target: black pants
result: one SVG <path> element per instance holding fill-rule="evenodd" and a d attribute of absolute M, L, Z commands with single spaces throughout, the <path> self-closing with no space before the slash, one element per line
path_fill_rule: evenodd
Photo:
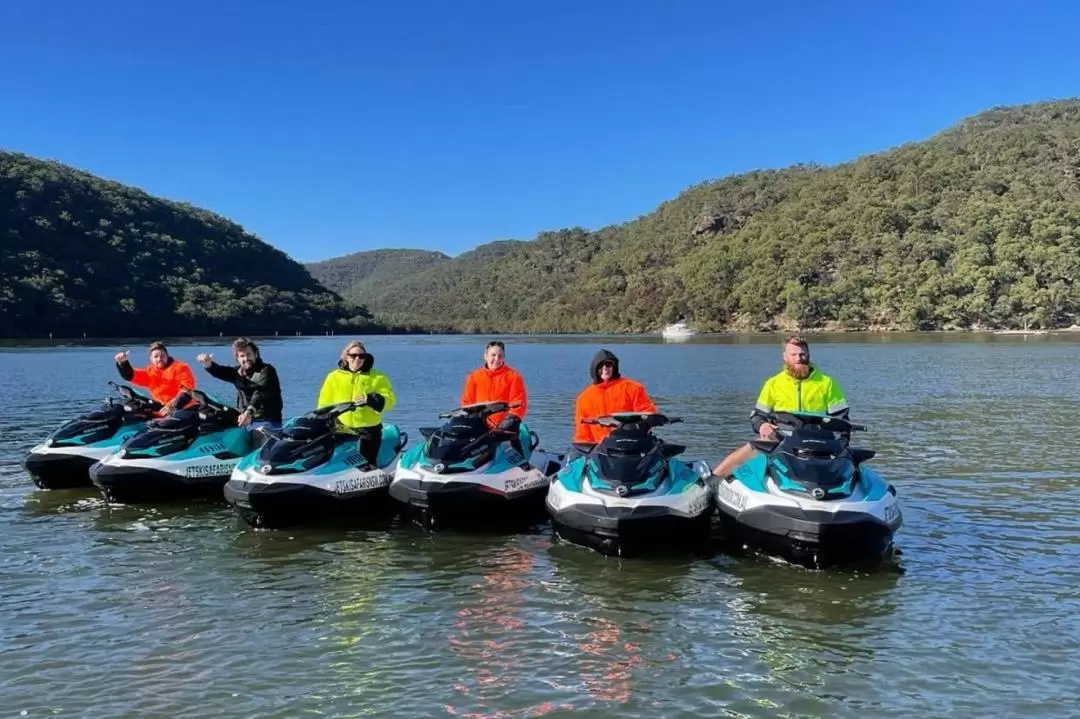
<path fill-rule="evenodd" d="M 382 424 L 360 429 L 356 432 L 359 436 L 358 447 L 360 454 L 373 465 L 377 465 L 377 458 L 381 444 L 382 434 Z"/>

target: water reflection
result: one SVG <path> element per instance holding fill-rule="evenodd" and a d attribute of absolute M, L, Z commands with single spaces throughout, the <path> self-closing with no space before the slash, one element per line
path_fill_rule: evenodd
<path fill-rule="evenodd" d="M 225 505 L 104 506 L 95 492 L 38 492 L 20 468 L 22 453 L 81 404 L 99 402 L 105 380 L 115 378 L 110 348 L 1 351 L 6 373 L 0 376 L 0 529 L 5 537 L 0 602 L 0 698 L 13 715 L 192 716 L 526 716 L 544 714 L 666 716 L 1056 716 L 1076 714 L 1067 661 L 1080 638 L 1073 616 L 1080 573 L 1080 483 L 1075 474 L 1080 448 L 1072 439 L 1075 412 L 1068 391 L 1080 353 L 1080 336 L 1024 341 L 990 336 L 879 336 L 814 337 L 814 356 L 843 383 L 859 419 L 872 427 L 861 441 L 880 452 L 873 462 L 899 490 L 906 522 L 897 537 L 906 573 L 812 572 L 750 556 L 620 561 L 550 540 L 550 528 L 519 534 L 430 534 L 406 524 L 372 531 L 306 527 L 267 533 L 246 527 Z M 574 394 L 586 383 L 588 358 L 599 345 L 611 346 L 666 409 L 688 418 L 664 436 L 691 445 L 687 455 L 719 456 L 747 436 L 746 417 L 760 383 L 778 363 L 777 335 L 758 340 L 697 338 L 682 346 L 613 337 L 514 338 L 510 351 L 536 395 L 529 421 L 550 448 L 568 442 Z M 409 432 L 455 401 L 465 369 L 476 366 L 477 338 L 386 338 L 379 338 L 377 354 L 402 391 L 395 418 Z M 308 408 L 340 338 L 273 343 L 289 408 Z M 185 358 L 202 349 L 197 343 L 182 345 Z"/>
<path fill-rule="evenodd" d="M 517 547 L 506 547 L 484 559 L 479 581 L 471 584 L 465 602 L 457 610 L 452 626 L 454 631 L 447 638 L 448 647 L 464 669 L 452 686 L 458 698 L 446 707 L 448 714 L 470 717 L 508 717 L 527 713 L 534 716 L 547 712 L 530 707 L 512 711 L 506 709 L 509 700 L 518 690 L 523 671 L 522 661 L 527 650 L 522 644 L 522 631 L 527 621 L 523 613 L 527 589 L 535 583 L 529 576 L 535 565 L 534 554 Z"/>

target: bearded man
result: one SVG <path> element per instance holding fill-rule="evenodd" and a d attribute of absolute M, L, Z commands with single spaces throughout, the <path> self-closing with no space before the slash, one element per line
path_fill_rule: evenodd
<path fill-rule="evenodd" d="M 237 425 L 252 430 L 264 427 L 272 429 L 280 428 L 283 415 L 282 391 L 275 367 L 263 361 L 259 348 L 256 343 L 244 336 L 233 341 L 232 348 L 237 365 L 233 366 L 218 365 L 211 354 L 204 353 L 197 355 L 197 360 L 211 376 L 234 385 L 237 391 L 236 407 L 239 413 Z"/>
<path fill-rule="evenodd" d="M 786 338 L 783 347 L 783 369 L 765 381 L 750 419 L 752 429 L 763 440 L 777 440 L 776 426 L 767 421 L 772 412 L 799 412 L 831 415 L 846 419 L 850 409 L 843 393 L 836 381 L 810 364 L 810 355 L 807 341 L 798 335 Z M 713 474 L 720 477 L 727 477 L 737 468 L 754 456 L 756 451 L 748 443 L 730 453 L 713 469 Z"/>

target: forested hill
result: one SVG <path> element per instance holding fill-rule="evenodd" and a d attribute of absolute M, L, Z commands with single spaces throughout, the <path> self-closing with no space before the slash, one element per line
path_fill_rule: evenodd
<path fill-rule="evenodd" d="M 327 330 L 379 331 L 365 308 L 348 303 L 313 280 L 303 266 L 226 219 L 190 205 L 158 199 L 138 190 L 53 162 L 38 160 L 21 154 L 0 152 L 0 337 L 81 336 L 166 336 L 212 334 L 322 333 Z"/>
<path fill-rule="evenodd" d="M 308 263 L 306 267 L 310 274 L 325 287 L 347 298 L 369 295 L 388 276 L 395 277 L 415 273 L 449 260 L 448 256 L 440 252 L 408 249 L 387 249 L 361 252 L 320 262 Z"/>
<path fill-rule="evenodd" d="M 1080 306 L 1080 101 L 1066 101 L 990 110 L 927 140 L 833 167 L 798 166 L 779 171 L 753 172 L 695 186 L 640 219 L 594 232 L 572 229 L 543 233 L 532 242 L 496 242 L 460 256 L 367 277 L 359 288 L 336 285 L 352 299 L 362 301 L 381 319 L 469 331 L 648 331 L 684 316 L 700 329 L 801 327 L 806 328 L 972 328 L 1057 327 L 1074 324 Z M 321 263 L 324 274 L 334 261 Z"/>

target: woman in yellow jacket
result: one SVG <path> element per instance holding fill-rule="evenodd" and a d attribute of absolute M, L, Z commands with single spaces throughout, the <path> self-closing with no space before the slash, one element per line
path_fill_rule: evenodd
<path fill-rule="evenodd" d="M 374 359 L 361 342 L 355 340 L 348 343 L 342 353 L 337 367 L 326 376 L 318 397 L 317 406 L 321 407 L 346 402 L 355 402 L 361 406 L 340 416 L 340 422 L 360 434 L 359 447 L 361 454 L 374 463 L 378 453 L 382 435 L 381 414 L 393 408 L 397 401 L 390 381 L 385 373 L 373 369 Z"/>

